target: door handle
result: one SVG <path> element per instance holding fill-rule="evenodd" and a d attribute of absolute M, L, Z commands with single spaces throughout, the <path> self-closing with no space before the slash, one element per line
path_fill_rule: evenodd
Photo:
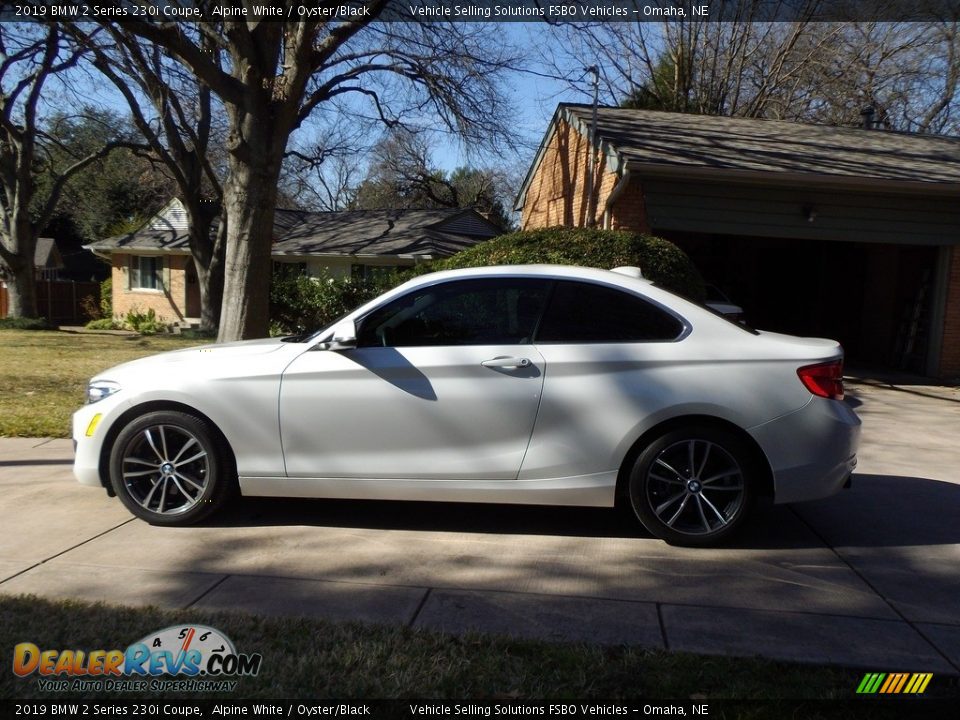
<path fill-rule="evenodd" d="M 481 362 L 484 367 L 508 369 L 516 369 L 525 368 L 531 365 L 531 361 L 527 358 L 519 358 L 506 356 L 489 359 Z"/>

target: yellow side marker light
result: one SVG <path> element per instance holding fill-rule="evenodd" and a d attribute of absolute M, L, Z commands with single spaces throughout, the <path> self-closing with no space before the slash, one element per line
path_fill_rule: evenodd
<path fill-rule="evenodd" d="M 92 437 L 102 417 L 102 413 L 97 413 L 91 419 L 89 423 L 85 433 L 86 437 Z"/>

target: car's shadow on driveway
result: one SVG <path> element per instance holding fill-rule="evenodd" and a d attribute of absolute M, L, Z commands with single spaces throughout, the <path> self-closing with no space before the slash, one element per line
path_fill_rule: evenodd
<path fill-rule="evenodd" d="M 514 534 L 598 537 L 651 537 L 643 528 L 632 521 L 626 512 L 612 509 L 529 505 L 509 505 L 427 502 L 319 499 L 241 498 L 225 511 L 214 516 L 208 524 L 222 526 L 288 526 L 293 525 L 435 532 Z"/>
<path fill-rule="evenodd" d="M 916 477 L 854 474 L 853 487 L 825 500 L 777 507 L 761 502 L 753 520 L 727 547 L 731 549 L 781 549 L 830 546 L 886 547 L 960 544 L 960 485 Z M 357 528 L 435 532 L 653 539 L 625 510 L 546 506 L 317 499 L 257 498 L 241 498 L 225 511 L 205 523 L 212 526 L 243 527 L 298 526 Z"/>
<path fill-rule="evenodd" d="M 852 488 L 832 498 L 795 505 L 794 510 L 833 546 L 864 547 L 911 547 L 960 545 L 960 484 L 916 477 L 869 474 L 854 474 Z"/>

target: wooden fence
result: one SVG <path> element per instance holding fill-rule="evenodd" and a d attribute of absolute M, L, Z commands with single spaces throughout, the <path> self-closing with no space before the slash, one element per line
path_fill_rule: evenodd
<path fill-rule="evenodd" d="M 95 306 L 99 307 L 100 291 L 99 282 L 58 281 L 36 280 L 37 290 L 38 313 L 52 323 L 58 324 L 86 322 L 87 318 L 83 312 L 82 305 L 84 298 L 91 297 Z M 7 317 L 9 304 L 7 287 L 0 285 L 0 317 Z"/>

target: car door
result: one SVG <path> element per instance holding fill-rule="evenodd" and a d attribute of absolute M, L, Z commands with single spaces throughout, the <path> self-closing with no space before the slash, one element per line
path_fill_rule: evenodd
<path fill-rule="evenodd" d="M 357 322 L 357 347 L 345 350 L 312 350 L 301 354 L 284 372 L 280 392 L 279 415 L 287 476 L 300 478 L 453 479 L 509 480 L 517 477 L 537 414 L 544 378 L 544 362 L 531 341 L 551 283 L 541 279 L 497 277 L 448 281 L 416 289 L 373 310 Z"/>
<path fill-rule="evenodd" d="M 681 397 L 688 374 L 702 374 L 700 366 L 683 363 L 681 341 L 687 330 L 684 320 L 669 310 L 624 289 L 588 282 L 557 280 L 534 339 L 548 367 L 541 406 L 519 479 L 530 480 L 563 476 L 592 476 L 616 471 L 629 446 L 630 431 Z"/>

